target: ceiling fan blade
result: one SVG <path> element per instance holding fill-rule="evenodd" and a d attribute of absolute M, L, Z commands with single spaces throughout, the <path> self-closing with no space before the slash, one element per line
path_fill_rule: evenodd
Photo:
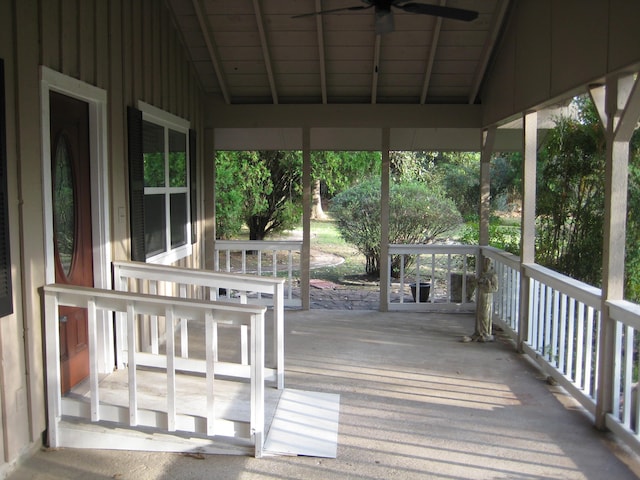
<path fill-rule="evenodd" d="M 375 5 L 367 5 L 365 6 L 357 6 L 347 7 L 332 9 L 324 10 L 316 12 L 312 12 L 293 16 L 290 18 L 299 18 L 318 15 L 326 14 L 335 13 L 343 11 L 350 11 L 363 10 L 368 9 L 373 7 Z"/>
<path fill-rule="evenodd" d="M 474 11 L 450 7 L 410 2 L 412 3 L 398 4 L 399 3 L 393 4 L 394 7 L 401 9 L 409 13 L 413 13 L 429 15 L 465 21 L 474 21 L 478 16 L 478 12 Z"/>

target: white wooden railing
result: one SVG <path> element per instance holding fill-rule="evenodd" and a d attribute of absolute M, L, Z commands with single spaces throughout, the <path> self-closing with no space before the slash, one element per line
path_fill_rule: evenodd
<path fill-rule="evenodd" d="M 540 363 L 554 379 L 564 386 L 588 411 L 595 414 L 599 348 L 599 338 L 601 334 L 601 290 L 541 266 L 533 264 L 522 266 L 524 273 L 529 279 L 529 298 L 528 325 L 523 349 Z"/>
<path fill-rule="evenodd" d="M 296 298 L 293 294 L 295 282 L 294 271 L 299 268 L 303 241 L 252 241 L 216 240 L 214 247 L 215 252 L 214 261 L 214 271 L 241 274 L 253 274 L 259 276 L 286 277 L 284 297 L 286 306 L 298 307 L 302 305 L 300 298 Z M 258 293 L 258 299 L 252 303 L 260 302 L 262 296 Z M 227 295 L 233 295 L 230 290 Z"/>
<path fill-rule="evenodd" d="M 636 451 L 640 451 L 640 403 L 638 393 L 638 377 L 640 370 L 640 359 L 638 349 L 638 343 L 640 339 L 640 306 L 625 300 L 607 302 L 610 318 L 614 321 L 615 343 L 613 351 L 613 358 L 612 412 L 607 415 L 606 426 L 629 444 L 636 446 Z"/>
<path fill-rule="evenodd" d="M 262 456 L 265 431 L 264 420 L 264 323 L 265 307 L 169 297 L 62 285 L 49 285 L 44 287 L 49 434 L 50 447 L 66 446 L 67 437 L 60 428 L 61 418 L 71 418 L 79 422 L 106 422 L 129 427 L 145 427 L 161 433 L 184 432 L 208 436 L 228 436 L 239 437 L 253 442 L 256 456 Z M 89 400 L 72 395 L 61 396 L 59 330 L 59 306 L 86 307 L 88 316 L 89 353 L 90 357 Z M 127 336 L 126 356 L 128 401 L 125 406 L 103 401 L 97 360 L 98 344 L 98 322 L 102 312 L 124 314 Z M 215 403 L 215 377 L 218 373 L 250 379 L 250 418 L 245 421 L 217 418 Z M 218 323 L 248 325 L 251 333 L 250 365 L 224 364 L 215 361 L 214 326 Z M 206 413 L 203 417 L 177 411 L 178 402 L 176 385 L 177 371 L 206 376 L 206 390 L 203 394 Z M 179 317 L 201 322 L 205 325 L 205 338 L 201 338 L 205 359 L 185 359 L 175 356 L 174 331 Z M 166 396 L 163 408 L 154 409 L 142 408 L 138 405 L 142 378 L 138 373 L 139 367 L 152 367 L 165 372 Z M 140 326 L 141 316 L 153 315 L 165 318 L 166 326 L 164 353 L 153 354 L 138 350 L 136 339 Z"/>
<path fill-rule="evenodd" d="M 138 262 L 113 262 L 114 288 L 121 291 L 133 291 L 189 298 L 230 301 L 234 302 L 255 304 L 257 294 L 273 308 L 273 327 L 269 332 L 273 341 L 268 342 L 272 351 L 267 353 L 274 363 L 266 363 L 265 373 L 267 380 L 275 380 L 278 389 L 284 389 L 284 279 L 214 272 L 206 270 L 150 264 Z M 159 348 L 160 338 L 160 326 L 157 316 L 151 316 L 143 326 L 142 339 L 142 348 L 156 354 Z M 180 347 L 181 357 L 188 358 L 188 319 L 180 319 Z M 239 325 L 240 333 L 239 339 L 242 363 L 248 364 L 248 339 L 246 325 Z M 117 324 L 121 326 L 116 329 L 120 345 L 126 345 L 126 330 L 123 325 Z M 213 332 L 217 339 L 217 330 Z M 232 290 L 236 295 L 231 295 Z"/>
<path fill-rule="evenodd" d="M 389 245 L 389 261 L 390 269 L 394 261 L 399 267 L 398 278 L 392 280 L 390 274 L 387 302 L 388 311 L 406 310 L 417 311 L 432 311 L 436 310 L 455 311 L 470 311 L 475 309 L 474 291 L 475 287 L 477 258 L 479 251 L 478 246 L 454 245 L 416 244 L 418 245 Z M 415 299 L 405 299 L 404 295 L 400 295 L 397 301 L 391 301 L 391 289 L 398 288 L 401 293 L 410 288 L 416 292 Z M 422 298 L 418 293 L 425 286 L 420 283 L 429 283 L 429 298 Z"/>
<path fill-rule="evenodd" d="M 522 338 L 521 348 L 540 365 L 545 372 L 568 391 L 590 414 L 596 415 L 599 401 L 607 402 L 610 407 L 604 406 L 606 427 L 640 454 L 640 396 L 637 391 L 640 372 L 640 305 L 624 300 L 606 302 L 610 324 L 611 340 L 603 340 L 604 331 L 602 311 L 602 290 L 535 264 L 519 264 L 518 258 L 485 246 L 483 254 L 493 259 L 502 285 L 494 297 L 494 314 L 498 322 L 514 338 Z M 525 278 L 529 286 L 527 300 L 528 310 L 524 316 L 524 323 L 518 322 L 520 282 Z M 599 385 L 600 369 L 606 372 L 612 372 L 610 381 L 605 385 Z M 526 328 L 524 332 L 518 332 L 519 327 Z M 603 352 L 602 345 L 609 345 Z"/>

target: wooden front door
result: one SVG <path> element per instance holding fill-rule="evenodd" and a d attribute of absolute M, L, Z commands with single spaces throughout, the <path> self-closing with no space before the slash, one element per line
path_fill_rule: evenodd
<path fill-rule="evenodd" d="M 53 215 L 55 278 L 56 283 L 93 287 L 93 268 L 91 224 L 91 192 L 89 138 L 89 112 L 87 103 L 55 92 L 50 92 L 50 121 L 52 176 L 52 207 Z M 89 375 L 89 363 L 87 317 L 86 309 L 71 307 L 60 307 L 60 344 L 62 393 L 66 392 Z"/>

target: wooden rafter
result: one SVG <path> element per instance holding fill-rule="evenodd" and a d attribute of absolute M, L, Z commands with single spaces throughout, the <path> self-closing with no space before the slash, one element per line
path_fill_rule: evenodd
<path fill-rule="evenodd" d="M 274 75 L 268 46 L 260 4 L 260 0 L 253 0 L 253 4 L 260 41 L 266 70 L 271 92 L 273 103 L 278 105 L 278 93 L 276 88 Z"/>
<path fill-rule="evenodd" d="M 433 32 L 429 54 L 427 60 L 427 65 L 425 71 L 423 82 L 423 86 L 420 99 L 420 104 L 425 104 L 427 96 L 437 49 L 438 45 L 442 23 L 442 17 L 436 17 L 436 21 Z M 445 6 L 447 0 L 441 0 L 439 5 Z"/>
<path fill-rule="evenodd" d="M 231 97 L 229 93 L 224 75 L 218 57 L 217 51 L 211 32 L 210 24 L 201 4 L 201 0 L 191 0 L 205 41 L 211 63 L 213 67 L 219 84 L 222 96 L 227 104 L 231 104 Z"/>
<path fill-rule="evenodd" d="M 316 15 L 316 26 L 318 46 L 320 78 L 322 101 L 323 104 L 328 104 L 328 99 L 326 77 L 326 58 L 324 44 L 324 33 L 322 15 Z M 322 11 L 322 0 L 315 0 L 316 11 Z"/>
<path fill-rule="evenodd" d="M 468 100 L 469 104 L 474 104 L 487 68 L 490 57 L 493 52 L 507 11 L 511 0 L 501 0 L 497 5 L 495 10 L 487 39 L 483 47 L 482 53 L 475 72 Z"/>

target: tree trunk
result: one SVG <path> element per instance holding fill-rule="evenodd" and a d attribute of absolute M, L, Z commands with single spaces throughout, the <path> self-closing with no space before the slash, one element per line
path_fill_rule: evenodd
<path fill-rule="evenodd" d="M 314 180 L 312 188 L 312 203 L 311 218 L 318 220 L 326 220 L 327 216 L 323 210 L 322 206 L 321 191 L 321 180 Z"/>

